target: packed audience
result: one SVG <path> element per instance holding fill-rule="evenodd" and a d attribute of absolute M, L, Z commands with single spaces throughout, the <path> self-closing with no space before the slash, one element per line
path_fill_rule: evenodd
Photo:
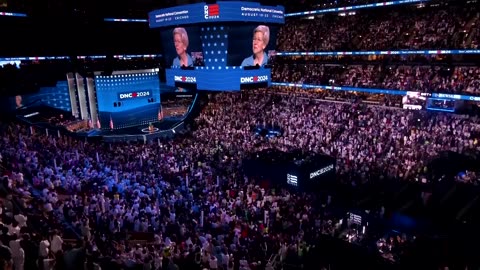
<path fill-rule="evenodd" d="M 405 234 L 403 234 L 392 232 L 377 240 L 377 247 L 380 253 L 385 259 L 393 261 L 396 259 L 395 256 L 402 253 L 408 249 L 408 245 L 413 241 L 412 237 L 409 237 Z"/>
<path fill-rule="evenodd" d="M 336 102 L 359 103 L 389 107 L 393 108 L 397 107 L 398 108 L 402 107 L 402 96 L 398 95 L 393 95 L 375 94 L 358 92 L 342 91 L 332 91 L 319 88 L 306 88 L 306 89 L 298 87 L 285 87 L 272 87 L 268 89 L 273 92 L 280 95 L 291 95 L 305 99 L 314 99 L 317 101 L 329 101 Z"/>
<path fill-rule="evenodd" d="M 278 82 L 301 83 L 309 84 L 343 86 L 348 86 L 364 88 L 376 88 L 424 92 L 435 92 L 474 95 L 478 95 L 480 88 L 480 68 L 477 66 L 458 66 L 452 67 L 448 66 L 412 65 L 382 65 L 378 64 L 356 65 L 347 65 L 349 66 L 326 64 L 288 64 L 284 65 L 280 64 L 275 65 L 272 74 L 272 80 Z"/>
<path fill-rule="evenodd" d="M 23 196 L 30 197 L 36 192 L 41 201 L 39 205 L 50 224 L 57 219 L 65 220 L 77 228 L 85 242 L 78 242 L 76 249 L 69 245 L 62 246 L 63 241 L 58 233 L 51 232 L 52 236 L 29 240 L 32 235 L 48 235 L 46 231 L 36 234 L 18 230 L 4 235 L 3 243 L 7 243 L 17 235 L 25 256 L 12 255 L 16 265 L 31 263 L 26 269 L 34 269 L 36 261 L 46 269 L 55 267 L 79 269 L 88 254 L 90 264 L 85 267 L 112 268 L 142 266 L 151 269 L 197 269 L 201 266 L 210 269 L 232 269 L 236 263 L 238 269 L 262 268 L 270 256 L 284 245 L 282 256 L 297 252 L 296 244 L 306 249 L 303 238 L 309 239 L 310 232 L 300 232 L 296 215 L 300 210 L 306 218 L 314 209 L 301 209 L 310 200 L 284 191 L 265 190 L 241 177 L 228 176 L 229 168 L 239 160 L 225 161 L 227 167 L 211 168 L 215 163 L 209 155 L 215 150 L 208 139 L 203 139 L 195 144 L 188 140 L 143 146 L 116 146 L 111 151 L 68 139 L 21 134 L 19 139 L 20 149 L 6 147 L 1 156 L 11 161 L 11 171 L 6 179 L 8 192 Z M 128 246 L 121 235 L 126 232 L 148 232 L 156 234 L 149 245 Z M 29 188 L 21 173 L 11 172 L 20 170 L 33 181 Z M 10 220 L 6 220 L 5 227 L 18 226 Z M 98 159 L 91 159 L 90 154 L 102 152 Z M 35 246 L 28 255 L 26 243 Z M 221 180 L 213 178 L 215 169 L 228 169 L 214 174 Z M 45 145 L 44 149 L 32 150 L 40 145 Z M 303 223 L 313 222 L 304 217 Z M 201 145 L 211 147 L 202 149 Z"/>
<path fill-rule="evenodd" d="M 151 142 L 147 145 L 90 143 L 64 136 L 29 134 L 29 128 L 19 125 L 11 125 L 3 128 L 0 154 L 6 175 L 3 179 L 3 188 L 21 202 L 18 210 L 14 209 L 11 195 L 3 202 L 8 206 L 2 222 L 4 229 L 1 239 L 3 244 L 9 246 L 14 265 L 28 269 L 83 269 L 85 259 L 87 269 L 145 267 L 149 269 L 260 269 L 272 266 L 274 260 L 298 263 L 323 230 L 321 210 L 311 206 L 318 198 L 309 194 L 303 195 L 259 185 L 256 180 L 243 176 L 240 170 L 242 158 L 250 153 L 268 148 L 276 148 L 286 151 L 300 148 L 337 157 L 338 181 L 354 186 L 373 181 L 392 179 L 431 181 L 426 164 L 443 151 L 465 152 L 478 149 L 479 128 L 474 119 L 353 104 L 326 103 L 288 93 L 279 95 L 266 92 L 215 95 L 196 121 L 196 127 L 189 136 L 167 141 Z M 255 135 L 251 130 L 253 125 L 271 123 L 284 127 L 283 137 L 266 139 Z M 67 229 L 80 235 L 82 240 L 75 245 L 64 241 L 60 232 Z M 143 234 L 151 235 L 144 241 L 132 242 L 127 239 Z M 25 226 L 26 219 L 40 226 Z"/>
<path fill-rule="evenodd" d="M 293 3 L 288 1 L 284 1 L 284 5 L 287 12 L 303 11 L 310 10 L 314 10 L 331 8 L 336 7 L 352 6 L 372 3 L 383 2 L 378 0 L 319 0 L 303 0 Z"/>
<path fill-rule="evenodd" d="M 271 148 L 289 151 L 300 149 L 334 156 L 337 160 L 337 180 L 346 186 L 355 187 L 374 182 L 392 180 L 430 182 L 436 180 L 427 167 L 430 161 L 446 150 L 461 153 L 479 150 L 480 126 L 476 118 L 401 110 L 391 107 L 400 106 L 402 97 L 292 88 L 271 88 L 241 93 L 224 93 L 213 95 L 188 134 L 164 141 L 152 141 L 146 144 L 107 144 L 85 141 L 54 133 L 46 134 L 21 124 L 2 125 L 0 132 L 0 170 L 4 175 L 0 182 L 0 243 L 0 265 L 8 264 L 17 269 L 235 269 L 274 269 L 277 263 L 301 266 L 321 235 L 340 237 L 350 243 L 363 243 L 369 239 L 360 226 L 342 226 L 343 219 L 329 213 L 330 196 L 293 192 L 242 174 L 242 160 L 252 153 Z M 417 10 L 388 11 L 382 14 L 366 12 L 357 16 L 328 15 L 314 20 L 290 20 L 281 30 L 277 42 L 279 51 L 306 51 L 477 48 L 480 34 L 475 26 L 479 23 L 478 8 L 452 6 Z M 279 62 L 274 65 L 272 81 L 283 82 L 477 95 L 480 87 L 480 69 L 476 66 L 465 66 L 369 64 L 365 65 L 297 64 Z M 128 61 L 80 60 L 80 69 L 84 71 L 102 69 L 138 69 L 159 66 L 155 58 Z M 395 261 L 410 241 L 406 235 L 388 235 L 374 241 L 381 256 Z M 11 74 L 36 72 L 43 66 L 35 62 L 0 67 L 0 75 L 6 78 Z M 252 132 L 252 127 L 269 125 L 283 127 L 283 136 L 266 138 Z M 468 171 L 455 179 L 470 184 L 480 184 L 480 173 Z M 372 2 L 368 0 L 315 3 L 315 7 L 329 7 Z M 1 86 L 7 92 L 16 82 L 10 81 Z M 70 63 L 59 63 L 59 71 Z M 381 217 L 385 210 L 375 209 Z"/>
<path fill-rule="evenodd" d="M 478 24 L 480 23 L 478 15 L 478 6 L 472 5 L 429 7 L 419 9 L 415 7 L 389 9 L 378 12 L 378 9 L 367 10 L 351 16 L 339 16 L 339 14 L 328 14 L 311 20 L 305 19 L 290 19 L 281 29 L 277 38 L 277 51 L 335 51 L 368 50 L 422 49 L 478 49 Z"/>

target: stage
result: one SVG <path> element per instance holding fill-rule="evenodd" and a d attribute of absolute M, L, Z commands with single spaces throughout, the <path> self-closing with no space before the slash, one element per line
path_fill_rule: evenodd
<path fill-rule="evenodd" d="M 165 119 L 158 122 L 152 124 L 152 128 L 149 127 L 149 125 L 142 125 L 119 129 L 112 130 L 106 129 L 97 129 L 92 132 L 88 132 L 88 137 L 96 136 L 97 137 L 102 137 L 104 141 L 109 142 L 132 141 L 146 141 L 158 138 L 168 138 L 172 137 L 177 133 L 181 133 L 184 129 L 184 122 L 177 119 Z"/>
<path fill-rule="evenodd" d="M 168 138 L 173 136 L 177 133 L 183 132 L 184 123 L 182 118 L 165 118 L 158 122 L 152 123 L 152 128 L 148 125 L 141 125 L 117 129 L 100 128 L 93 128 L 94 125 L 88 120 L 77 119 L 73 117 L 71 112 L 58 109 L 43 105 L 17 110 L 16 115 L 17 119 L 32 127 L 31 131 L 38 133 L 44 133 L 55 134 L 59 133 L 81 138 L 97 140 L 102 140 L 107 142 L 138 141 L 142 142 L 158 138 Z"/>
<path fill-rule="evenodd" d="M 148 125 L 141 125 L 130 127 L 119 129 L 112 130 L 108 129 L 95 129 L 89 133 L 88 131 L 88 136 L 119 136 L 117 135 L 132 136 L 147 135 L 164 131 L 172 129 L 176 125 L 182 121 L 171 119 L 166 119 L 156 123 L 152 123 L 153 128 L 151 130 Z"/>

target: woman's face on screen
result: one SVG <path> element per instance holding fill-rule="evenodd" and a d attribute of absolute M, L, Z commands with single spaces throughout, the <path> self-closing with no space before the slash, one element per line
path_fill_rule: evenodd
<path fill-rule="evenodd" d="M 259 32 L 255 32 L 253 38 L 253 53 L 256 54 L 261 53 L 264 51 L 265 47 L 264 40 L 263 42 L 264 35 L 262 32 L 258 31 Z"/>
<path fill-rule="evenodd" d="M 16 97 L 16 105 L 17 107 L 21 107 L 22 105 L 22 96 L 18 95 Z"/>
<path fill-rule="evenodd" d="M 180 34 L 175 34 L 174 37 L 174 43 L 177 54 L 179 55 L 183 54 L 186 50 L 187 49 L 185 45 L 182 40 L 182 38 Z"/>

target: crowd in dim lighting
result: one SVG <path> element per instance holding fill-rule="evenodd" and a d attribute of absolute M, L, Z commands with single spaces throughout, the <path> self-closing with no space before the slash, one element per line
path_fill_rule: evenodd
<path fill-rule="evenodd" d="M 303 11 L 310 10 L 318 10 L 336 7 L 340 7 L 360 5 L 373 3 L 384 2 L 380 0 L 319 0 L 302 0 L 297 2 L 293 3 L 286 1 L 284 4 L 287 12 Z"/>
<path fill-rule="evenodd" d="M 471 95 L 478 95 L 480 87 L 480 68 L 477 66 L 455 66 L 407 65 L 403 64 L 397 65 L 384 65 L 376 64 L 354 65 L 310 64 L 279 64 L 274 66 L 272 73 L 272 80 L 276 82 L 282 82 L 339 86 L 347 86 L 363 88 L 368 88 L 387 89 L 434 93 L 449 93 Z"/>
<path fill-rule="evenodd" d="M 352 16 L 339 16 L 339 14 L 328 14 L 315 20 L 297 19 L 287 20 L 286 25 L 282 27 L 277 40 L 277 51 L 352 51 L 357 50 L 436 49 L 479 49 L 480 34 L 477 26 L 480 22 L 477 15 L 478 7 L 473 4 L 472 5 L 437 7 L 419 9 L 412 7 L 401 10 L 396 9 L 390 10 L 383 10 L 380 14 L 377 9 L 361 12 Z"/>
<path fill-rule="evenodd" d="M 2 128 L 1 154 L 4 164 L 3 191 L 8 195 L 3 202 L 8 206 L 2 216 L 2 243 L 10 248 L 11 258 L 16 269 L 108 269 L 143 267 L 155 269 L 235 269 L 263 269 L 271 266 L 273 259 L 280 262 L 288 262 L 290 257 L 298 258 L 300 249 L 305 253 L 320 228 L 306 224 L 314 224 L 320 215 L 313 209 L 304 207 L 315 199 L 290 193 L 285 190 L 268 190 L 257 185 L 253 179 L 244 178 L 238 171 L 237 148 L 232 148 L 233 141 L 218 136 L 216 145 L 207 123 L 203 123 L 191 137 L 145 145 L 109 145 L 87 143 L 66 137 L 49 136 L 35 132 L 31 135 L 26 127 L 13 125 Z M 151 235 L 146 241 L 129 242 L 125 236 L 132 233 Z M 77 234 L 81 240 L 70 242 L 67 238 L 76 238 Z M 22 202 L 18 209 L 13 206 L 18 200 Z"/>
<path fill-rule="evenodd" d="M 369 237 L 370 230 L 334 213 L 333 194 L 315 194 L 264 185 L 264 180 L 245 176 L 242 171 L 242 160 L 253 153 L 267 149 L 321 153 L 336 157 L 336 175 L 339 185 L 354 190 L 374 182 L 403 181 L 430 183 L 446 176 L 433 174 L 428 164 L 443 152 L 470 154 L 480 152 L 480 122 L 476 117 L 400 109 L 402 97 L 290 87 L 273 87 L 240 92 L 208 94 L 209 101 L 185 133 L 168 140 L 157 140 L 144 143 L 106 143 L 78 138 L 17 123 L 0 124 L 0 269 L 7 265 L 17 270 L 135 269 L 242 270 L 278 269 L 286 265 L 304 265 L 312 259 L 311 251 L 322 236 L 338 237 L 353 244 L 362 244 L 369 240 L 386 259 L 396 260 L 412 240 L 404 234 Z M 406 8 L 395 11 L 387 9 L 382 13 L 366 11 L 353 16 L 326 15 L 314 20 L 289 18 L 277 38 L 277 51 L 307 51 L 478 48 L 480 39 L 478 8 L 471 5 L 461 7 L 442 5 L 425 9 Z M 327 64 L 290 63 L 274 60 L 272 81 L 281 82 L 478 95 L 480 86 L 480 68 L 469 65 L 417 65 L 409 63 Z M 62 60 L 53 71 L 36 62 L 10 64 L 0 67 L 0 81 L 12 85 L 19 82 L 7 80 L 10 74 L 22 75 L 36 73 L 32 85 L 49 72 L 70 68 L 71 62 Z M 161 67 L 157 58 L 126 61 L 113 59 L 110 63 L 119 70 Z M 373 2 L 369 0 L 343 0 L 339 1 L 302 1 L 303 5 L 320 8 Z M 106 60 L 85 59 L 77 63 L 79 71 L 105 70 Z M 254 127 L 271 125 L 283 128 L 282 136 L 264 137 L 252 131 Z M 480 172 L 467 171 L 454 179 L 473 185 L 480 185 Z M 373 215 L 383 218 L 385 206 L 372 210 Z M 317 269 L 327 269 L 328 264 L 315 258 Z M 79 125 L 72 126 L 72 130 L 86 127 Z M 50 124 L 66 124 L 60 120 Z"/>
<path fill-rule="evenodd" d="M 285 151 L 301 148 L 337 157 L 338 181 L 350 186 L 358 186 L 373 180 L 397 179 L 427 182 L 432 179 L 426 163 L 443 151 L 465 152 L 478 150 L 479 127 L 473 119 L 442 114 L 431 114 L 380 107 L 370 107 L 356 103 L 341 104 L 329 103 L 299 94 L 292 89 L 283 93 L 264 91 L 215 95 L 196 121 L 195 127 L 189 135 L 169 141 L 155 141 L 148 144 L 106 144 L 87 142 L 53 134 L 48 136 L 19 125 L 9 125 L 2 128 L 1 151 L 4 189 L 9 196 L 2 202 L 8 206 L 2 216 L 2 243 L 10 247 L 13 262 L 28 269 L 36 269 L 36 261 L 46 269 L 79 269 L 78 262 L 86 260 L 86 268 L 91 269 L 142 266 L 152 269 L 203 269 L 233 269 L 236 265 L 243 269 L 270 267 L 276 262 L 299 261 L 319 235 L 324 233 L 322 209 L 311 207 L 314 201 L 323 199 L 309 194 L 295 194 L 283 189 L 271 190 L 240 174 L 241 159 L 252 152 L 273 147 Z M 284 127 L 284 136 L 269 139 L 253 134 L 251 126 L 271 124 Z M 127 241 L 125 236 L 131 233 L 149 233 L 153 238 L 138 242 Z M 63 241 L 62 234 L 77 235 L 82 239 L 75 243 Z M 20 208 L 13 207 L 13 202 L 20 201 Z"/>

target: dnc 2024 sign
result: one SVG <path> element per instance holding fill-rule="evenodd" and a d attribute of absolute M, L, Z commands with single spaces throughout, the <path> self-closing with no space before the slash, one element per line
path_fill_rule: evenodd
<path fill-rule="evenodd" d="M 121 100 L 133 99 L 142 98 L 152 97 L 152 92 L 149 90 L 143 90 L 141 91 L 136 91 L 119 93 L 118 95 L 118 99 Z"/>

